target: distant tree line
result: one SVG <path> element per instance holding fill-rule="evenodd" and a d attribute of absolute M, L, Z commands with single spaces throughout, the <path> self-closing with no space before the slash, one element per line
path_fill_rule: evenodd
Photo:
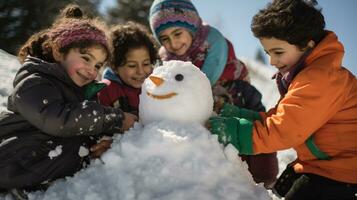
<path fill-rule="evenodd" d="M 116 5 L 106 10 L 102 13 L 99 12 L 99 7 L 102 0 L 62 0 L 58 1 L 48 0 L 0 0 L 0 48 L 12 54 L 16 54 L 20 46 L 27 40 L 29 36 L 36 32 L 51 26 L 55 18 L 59 13 L 60 10 L 70 3 L 76 3 L 87 13 L 92 16 L 96 16 L 101 17 L 106 20 L 108 24 L 114 24 L 124 22 L 129 20 L 138 22 L 148 26 L 148 17 L 149 9 L 153 0 L 116 0 Z"/>

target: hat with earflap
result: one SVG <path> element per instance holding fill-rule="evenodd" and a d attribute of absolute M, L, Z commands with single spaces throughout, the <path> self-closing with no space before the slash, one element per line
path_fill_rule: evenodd
<path fill-rule="evenodd" d="M 155 0 L 152 4 L 150 10 L 149 20 L 151 29 L 156 38 L 158 40 L 160 32 L 168 28 L 175 27 L 182 27 L 188 29 L 194 36 L 202 21 L 196 9 L 190 0 Z"/>

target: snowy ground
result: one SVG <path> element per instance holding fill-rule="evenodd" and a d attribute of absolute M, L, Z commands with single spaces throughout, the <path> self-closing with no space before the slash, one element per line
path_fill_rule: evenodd
<path fill-rule="evenodd" d="M 108 199 L 222 199 L 267 199 L 267 194 L 262 187 L 253 185 L 251 179 L 246 172 L 245 165 L 234 158 L 234 149 L 229 146 L 223 152 L 221 146 L 219 146 L 215 138 L 199 125 L 192 124 L 183 128 L 180 124 L 169 122 L 153 123 L 144 129 L 139 123 L 121 138 L 117 137 L 114 142 L 113 148 L 103 156 L 102 161 L 97 160 L 88 168 L 78 173 L 72 178 L 58 181 L 45 193 L 34 193 L 30 195 L 30 199 L 83 199 L 87 200 Z M 278 96 L 274 81 L 269 78 L 275 72 L 268 67 L 245 59 L 250 70 L 252 84 L 256 86 L 263 95 L 263 102 L 268 108 L 274 106 L 277 100 Z M 12 89 L 12 80 L 19 66 L 17 59 L 0 49 L 0 111 L 6 109 L 7 96 Z M 296 156 L 292 150 L 278 152 L 280 172 L 285 168 L 286 164 L 293 160 Z M 11 200 L 11 197 L 0 195 L 0 200 Z"/>
<path fill-rule="evenodd" d="M 19 61 L 13 56 L 0 49 L 0 111 L 2 111 L 6 109 L 7 99 L 7 95 L 11 92 L 12 88 L 12 81 L 14 77 L 16 72 L 20 65 Z"/>

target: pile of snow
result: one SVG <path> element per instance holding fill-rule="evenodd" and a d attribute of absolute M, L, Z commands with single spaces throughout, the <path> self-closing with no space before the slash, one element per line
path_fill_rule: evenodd
<path fill-rule="evenodd" d="M 37 192 L 30 195 L 30 199 L 56 200 L 67 199 L 91 199 L 96 200 L 119 199 L 123 200 L 136 199 L 144 200 L 157 199 L 170 199 L 174 200 L 191 199 L 227 199 L 244 200 L 269 199 L 268 193 L 262 186 L 254 184 L 245 164 L 237 157 L 233 147 L 227 148 L 225 153 L 217 141 L 217 137 L 212 136 L 206 129 L 199 124 L 182 124 L 171 121 L 162 121 L 148 124 L 144 127 L 138 123 L 121 137 L 115 138 L 113 146 L 102 158 L 102 162 L 98 159 L 88 168 L 78 173 L 72 178 L 65 180 L 58 181 L 44 193 Z"/>

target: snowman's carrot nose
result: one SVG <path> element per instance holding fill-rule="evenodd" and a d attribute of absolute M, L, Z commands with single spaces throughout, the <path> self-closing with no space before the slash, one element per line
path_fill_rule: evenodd
<path fill-rule="evenodd" d="M 154 76 L 149 76 L 149 77 L 153 83 L 157 86 L 160 86 L 164 81 L 162 78 Z"/>

